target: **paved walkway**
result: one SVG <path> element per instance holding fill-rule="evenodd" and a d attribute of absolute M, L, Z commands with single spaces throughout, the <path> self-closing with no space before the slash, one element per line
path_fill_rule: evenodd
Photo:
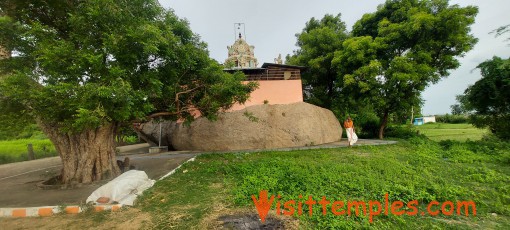
<path fill-rule="evenodd" d="M 108 181 L 103 181 L 90 184 L 71 189 L 51 189 L 45 190 L 37 187 L 37 184 L 59 174 L 62 167 L 60 157 L 52 157 L 36 160 L 0 165 L 0 208 L 19 207 L 53 206 L 62 205 L 76 205 L 84 203 L 88 196 L 96 189 Z M 172 152 L 157 154 L 138 154 L 139 148 L 130 147 L 128 152 L 121 152 L 121 154 L 130 153 L 136 155 L 130 155 L 131 164 L 135 165 L 136 169 L 145 171 L 150 178 L 157 179 L 166 174 L 187 160 L 195 156 L 197 154 L 180 153 Z M 119 154 L 117 159 L 123 160 L 125 156 Z"/>
<path fill-rule="evenodd" d="M 215 153 L 238 152 L 253 152 L 276 151 L 290 151 L 297 150 L 320 149 L 326 149 L 333 148 L 348 147 L 348 143 L 344 140 L 345 141 L 334 142 L 325 144 L 309 146 L 295 147 L 280 148 L 268 149 L 252 149 L 242 150 L 220 151 L 196 152 L 199 153 Z M 398 141 L 383 140 L 367 139 L 358 139 L 357 143 L 353 146 L 379 145 L 396 144 Z"/>
<path fill-rule="evenodd" d="M 44 190 L 37 187 L 36 184 L 59 174 L 61 167 L 61 162 L 59 157 L 52 157 L 36 160 L 0 165 L 0 208 L 17 207 L 30 207 L 56 205 L 73 205 L 82 204 L 92 192 L 106 182 L 106 181 L 85 185 L 72 189 L 56 189 Z M 150 178 L 157 179 L 174 169 L 184 162 L 197 155 L 207 153 L 224 153 L 227 151 L 215 152 L 206 152 L 176 151 L 154 154 L 148 154 L 149 144 L 139 144 L 128 146 L 120 147 L 117 159 L 122 160 L 127 154 L 131 160 L 131 164 L 135 165 L 136 169 L 145 171 Z M 249 152 L 272 151 L 284 151 L 312 149 L 347 147 L 347 141 L 342 141 L 322 145 L 273 149 L 259 149 L 228 151 L 226 152 Z M 369 140 L 360 139 L 356 145 L 370 145 L 393 144 L 397 141 Z"/>

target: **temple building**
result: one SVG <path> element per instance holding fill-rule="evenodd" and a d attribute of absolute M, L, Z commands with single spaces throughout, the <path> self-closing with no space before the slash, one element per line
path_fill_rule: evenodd
<path fill-rule="evenodd" d="M 254 53 L 254 47 L 249 45 L 242 36 L 236 37 L 233 46 L 228 46 L 228 57 L 225 61 L 224 71 L 232 73 L 242 71 L 246 77 L 245 84 L 249 82 L 257 82 L 259 86 L 250 95 L 249 99 L 243 104 L 234 104 L 232 108 L 220 114 L 216 122 L 200 117 L 200 111 L 194 111 L 197 119 L 189 125 L 184 125 L 181 120 L 163 123 L 165 132 L 160 128 L 162 123 L 153 121 L 140 124 L 135 128 L 141 137 L 156 146 L 170 146 L 170 149 L 198 151 L 224 151 L 254 149 L 264 149 L 297 147 L 335 142 L 341 140 L 342 129 L 338 120 L 331 111 L 314 105 L 303 102 L 303 95 L 301 73 L 306 67 L 287 65 L 283 64 L 281 55 L 274 59 L 274 63 L 264 63 L 259 68 Z M 237 27 L 242 23 L 236 23 Z"/>
<path fill-rule="evenodd" d="M 250 46 L 239 33 L 239 37 L 232 46 L 227 46 L 228 52 L 228 57 L 225 61 L 226 68 L 225 71 L 229 72 L 242 71 L 245 75 L 248 81 L 257 81 L 259 84 L 259 88 L 252 92 L 247 102 L 243 105 L 237 104 L 233 106 L 232 110 L 240 110 L 253 105 L 268 104 L 289 104 L 299 102 L 303 102 L 303 97 L 301 75 L 301 71 L 305 71 L 305 67 L 299 66 L 286 65 L 282 64 L 281 55 L 274 59 L 275 63 L 264 63 L 261 67 L 257 67 L 258 63 L 254 55 L 254 46 Z"/>
<path fill-rule="evenodd" d="M 235 68 L 255 68 L 258 64 L 257 60 L 254 56 L 254 46 L 248 45 L 246 41 L 242 37 L 240 32 L 239 37 L 232 46 L 227 46 L 228 52 L 228 57 L 225 62 L 227 65 L 231 65 Z"/>

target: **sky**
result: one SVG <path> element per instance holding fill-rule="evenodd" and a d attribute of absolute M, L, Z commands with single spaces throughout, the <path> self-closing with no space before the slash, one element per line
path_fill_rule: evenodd
<path fill-rule="evenodd" d="M 383 4 L 385 0 L 363 0 L 359 1 L 349 0 L 252 0 L 220 0 L 216 1 L 204 0 L 159 0 L 164 7 L 173 9 L 176 15 L 187 20 L 193 32 L 199 35 L 208 45 L 210 56 L 222 64 L 227 57 L 227 46 L 232 45 L 237 37 L 234 23 L 244 23 L 245 39 L 251 45 L 255 46 L 254 53 L 260 65 L 265 62 L 273 62 L 280 53 L 283 58 L 297 49 L 295 34 L 301 32 L 307 22 L 313 17 L 320 19 L 326 14 L 336 15 L 340 13 L 342 19 L 346 24 L 349 31 L 354 23 L 361 18 L 363 14 L 375 12 L 378 5 Z M 510 34 L 495 38 L 490 32 L 501 26 L 510 24 L 510 0 L 450 0 L 450 4 L 457 4 L 461 6 L 474 5 L 480 8 L 471 32 L 479 40 L 475 47 L 463 57 L 459 58 L 461 65 L 458 69 L 450 71 L 450 75 L 439 82 L 426 88 L 422 95 L 425 102 L 422 111 L 423 115 L 429 115 L 450 113 L 450 106 L 456 103 L 455 96 L 463 93 L 466 88 L 481 78 L 480 71 L 475 67 L 480 63 L 495 56 L 506 58 L 510 57 L 510 41 L 504 41 Z"/>

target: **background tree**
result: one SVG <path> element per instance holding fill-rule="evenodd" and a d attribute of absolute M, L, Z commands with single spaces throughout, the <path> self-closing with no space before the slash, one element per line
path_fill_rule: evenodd
<path fill-rule="evenodd" d="M 469 114 L 472 112 L 472 108 L 469 107 L 469 102 L 467 101 L 467 97 L 464 95 L 457 95 L 456 98 L 457 103 L 451 106 L 450 106 L 452 114 L 452 115 L 456 115 Z"/>
<path fill-rule="evenodd" d="M 15 108 L 5 108 L 6 104 L 0 101 L 0 110 L 1 112 L 0 117 L 0 121 L 2 121 L 0 128 L 0 140 L 7 140 L 27 138 L 35 137 L 39 137 L 44 138 L 34 121 L 33 118 L 25 114 L 14 113 L 8 112 L 11 111 Z M 21 107 L 20 110 L 24 110 Z"/>
<path fill-rule="evenodd" d="M 456 5 L 449 5 L 447 0 L 388 0 L 385 4 L 380 6 L 375 13 L 366 14 L 354 25 L 351 38 L 344 41 L 342 50 L 336 52 L 333 62 L 338 69 L 349 70 L 343 78 L 345 86 L 354 88 L 353 92 L 357 92 L 354 96 L 359 100 L 365 100 L 370 101 L 380 118 L 379 138 L 383 138 L 390 115 L 403 110 L 409 111 L 412 106 L 416 106 L 421 101 L 421 93 L 427 85 L 438 82 L 441 78 L 449 75 L 448 71 L 458 67 L 459 63 L 456 57 L 461 57 L 468 51 L 472 49 L 477 40 L 470 33 L 470 28 L 478 11 L 476 7 L 460 7 Z"/>
<path fill-rule="evenodd" d="M 498 28 L 491 32 L 491 34 L 494 33 L 496 37 L 498 37 L 506 33 L 510 32 L 510 24 L 506 25 L 505 25 Z M 506 41 L 510 41 L 510 37 L 509 36 L 506 40 Z"/>
<path fill-rule="evenodd" d="M 0 109 L 32 117 L 51 140 L 59 153 L 63 163 L 62 182 L 88 183 L 117 175 L 119 171 L 115 161 L 114 134 L 121 123 L 144 118 L 148 116 L 165 116 L 169 119 L 183 118 L 189 121 L 193 119 L 193 111 L 199 111 L 203 116 L 214 119 L 219 110 L 228 109 L 234 102 L 244 102 L 254 88 L 254 84 L 242 85 L 243 74 L 237 73 L 232 75 L 223 72 L 220 65 L 209 58 L 206 46 L 189 28 L 188 23 L 180 19 L 171 11 L 163 9 L 156 0 L 149 0 L 33 1 L 29 4 L 24 1 L 7 0 L 0 3 L 3 17 L 0 17 L 0 45 L 16 53 L 13 57 L 0 61 L 1 69 L 7 74 L 0 82 Z"/>
<path fill-rule="evenodd" d="M 459 104 L 455 104 L 450 106 L 451 110 L 451 114 L 454 115 L 459 115 L 464 114 L 464 112 L 461 105 Z"/>
<path fill-rule="evenodd" d="M 478 80 L 474 85 L 470 86 L 465 90 L 465 94 L 461 97 L 465 99 L 463 105 L 467 108 L 474 110 L 474 112 L 470 117 L 470 121 L 475 127 L 484 128 L 488 127 L 490 131 L 499 137 L 506 140 L 510 139 L 510 65 L 506 64 L 510 59 L 505 60 L 495 56 L 493 59 L 483 62 L 478 67 L 481 71 L 482 79 Z"/>
<path fill-rule="evenodd" d="M 300 48 L 291 56 L 287 56 L 286 63 L 296 65 L 306 66 L 308 69 L 302 75 L 304 94 L 304 101 L 326 108 L 334 110 L 333 105 L 338 104 L 338 100 L 345 99 L 338 95 L 342 89 L 342 81 L 337 79 L 339 78 L 338 70 L 333 67 L 331 63 L 334 56 L 334 52 L 342 48 L 342 43 L 348 36 L 345 24 L 341 19 L 341 14 L 336 15 L 338 16 L 326 15 L 320 20 L 313 18 L 308 21 L 301 33 L 296 34 L 297 40 L 296 45 Z"/>

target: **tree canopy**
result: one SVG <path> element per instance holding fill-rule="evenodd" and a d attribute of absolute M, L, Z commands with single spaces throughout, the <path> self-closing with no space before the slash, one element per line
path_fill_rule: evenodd
<path fill-rule="evenodd" d="M 421 100 L 421 92 L 430 84 L 436 83 L 442 78 L 448 76 L 450 70 L 460 67 L 457 59 L 473 48 L 477 40 L 470 33 L 470 27 L 474 22 L 478 9 L 472 6 L 464 7 L 449 4 L 448 0 L 389 0 L 384 4 L 379 6 L 377 12 L 366 14 L 354 25 L 350 36 L 330 39 L 335 46 L 327 50 L 320 49 L 329 46 L 319 43 L 311 43 L 309 48 L 298 40 L 299 49 L 295 54 L 294 60 L 307 60 L 309 50 L 321 52 L 321 57 L 330 57 L 317 59 L 325 63 L 309 62 L 309 66 L 315 64 L 329 71 L 322 74 L 318 71 L 310 72 L 310 78 L 304 84 L 322 79 L 333 78 L 336 86 L 340 86 L 340 90 L 332 91 L 333 98 L 352 98 L 360 105 L 365 106 L 369 104 L 380 118 L 379 138 L 383 138 L 385 128 L 390 116 L 397 115 L 403 111 L 410 111 L 413 106 L 419 107 Z M 304 32 L 308 28 L 310 23 L 306 24 Z"/>
<path fill-rule="evenodd" d="M 332 61 L 334 56 L 334 52 L 342 47 L 342 43 L 348 36 L 345 24 L 341 19 L 341 14 L 335 16 L 331 15 L 326 15 L 320 20 L 313 18 L 308 21 L 301 33 L 296 34 L 297 40 L 297 46 L 301 48 L 295 52 L 293 56 L 288 56 L 286 62 L 290 64 L 306 66 L 308 70 L 302 74 L 303 87 L 304 91 L 304 100 L 308 102 L 325 108 L 332 109 L 338 102 L 341 98 L 337 97 L 337 93 L 340 91 L 342 82 L 337 79 L 337 71 L 332 65 Z"/>
<path fill-rule="evenodd" d="M 510 32 L 510 24 L 502 26 L 501 26 L 490 33 L 494 33 L 496 37 L 502 36 L 502 35 Z M 505 39 L 507 40 L 505 41 L 510 41 L 510 37 L 509 37 Z"/>
<path fill-rule="evenodd" d="M 504 139 L 510 139 L 510 67 L 509 63 L 510 59 L 503 59 L 498 57 L 494 57 L 478 65 L 483 77 L 465 90 L 465 94 L 460 96 L 462 105 L 470 110 L 474 111 L 470 118 L 472 124 L 478 127 L 483 128 L 487 127 L 497 136 Z"/>
<path fill-rule="evenodd" d="M 88 182 L 117 174 L 118 170 L 115 165 L 113 147 L 109 145 L 94 149 L 101 142 L 113 142 L 113 135 L 106 132 L 114 132 L 119 123 L 143 119 L 151 115 L 163 115 L 170 119 L 183 119 L 192 120 L 196 111 L 209 118 L 214 118 L 219 111 L 230 108 L 234 102 L 244 102 L 254 88 L 255 84 L 241 84 L 244 77 L 241 73 L 229 74 L 222 71 L 222 67 L 208 56 L 206 45 L 190 30 L 187 21 L 178 18 L 171 10 L 166 10 L 155 0 L 33 1 L 29 4 L 22 1 L 7 0 L 0 3 L 1 14 L 0 21 L 0 45 L 15 53 L 12 58 L 2 59 L 0 63 L 5 75 L 0 82 L 0 109 L 29 116 L 35 119 L 55 145 L 62 158 L 73 158 L 74 162 L 64 162 L 63 181 Z M 80 168 L 71 165 L 81 160 L 86 161 Z M 82 146 L 82 150 L 75 151 L 74 145 Z"/>

